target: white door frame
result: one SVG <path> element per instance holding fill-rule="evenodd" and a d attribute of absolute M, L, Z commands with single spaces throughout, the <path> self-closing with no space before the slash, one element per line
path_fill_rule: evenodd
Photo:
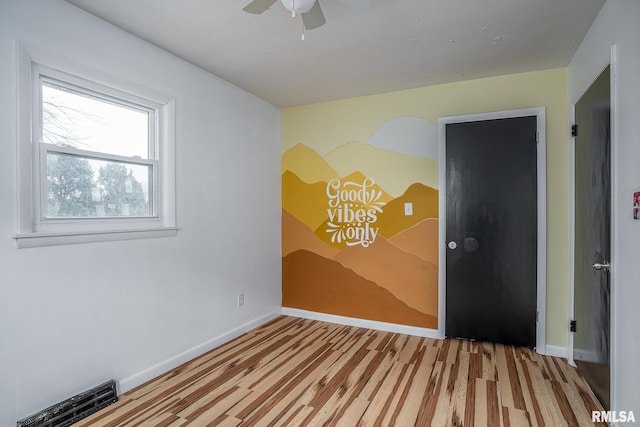
<path fill-rule="evenodd" d="M 612 45 L 610 49 L 610 62 L 605 64 L 584 89 L 576 100 L 569 99 L 569 115 L 570 123 L 575 124 L 575 105 L 592 85 L 600 74 L 609 66 L 610 70 L 610 94 L 611 116 L 610 120 L 611 190 L 611 230 L 610 255 L 611 259 L 610 278 L 610 407 L 615 409 L 616 393 L 615 395 L 617 372 L 615 362 L 616 336 L 617 324 L 615 315 L 617 302 L 616 262 L 615 244 L 616 240 L 615 226 L 618 213 L 617 204 L 617 193 L 618 183 L 614 172 L 617 161 L 617 149 L 618 145 L 616 128 L 617 113 L 616 109 L 617 101 L 617 70 L 618 70 L 616 45 Z M 575 294 L 575 174 L 575 138 L 570 135 L 570 184 L 569 188 L 570 194 L 570 207 L 569 230 L 570 234 L 569 249 L 569 295 L 567 324 L 575 318 L 575 306 L 574 302 Z M 574 350 L 574 336 L 567 327 L 567 359 L 571 365 L 576 366 L 573 356 Z"/>
<path fill-rule="evenodd" d="M 546 234 L 547 230 L 546 205 L 546 112 L 544 107 L 534 108 L 439 118 L 438 122 L 439 132 L 439 230 L 439 298 L 438 321 L 438 334 L 440 338 L 445 338 L 446 306 L 446 166 L 446 150 L 445 125 L 455 123 L 492 120 L 497 119 L 536 116 L 537 120 L 538 141 L 537 148 L 537 213 L 538 217 L 537 232 L 537 308 L 538 316 L 536 328 L 536 351 L 541 354 L 546 354 Z"/>

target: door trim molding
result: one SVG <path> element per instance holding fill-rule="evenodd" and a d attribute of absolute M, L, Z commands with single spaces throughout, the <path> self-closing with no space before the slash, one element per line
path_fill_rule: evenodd
<path fill-rule="evenodd" d="M 497 119 L 536 116 L 537 120 L 538 141 L 537 148 L 537 213 L 538 217 L 537 234 L 537 302 L 538 320 L 536 326 L 536 351 L 541 354 L 546 354 L 546 239 L 547 228 L 546 205 L 546 111 L 544 107 L 532 108 L 438 118 L 439 140 L 439 267 L 438 288 L 439 292 L 438 303 L 438 334 L 440 338 L 445 338 L 446 306 L 446 182 L 446 150 L 445 125 L 455 123 L 492 120 Z"/>

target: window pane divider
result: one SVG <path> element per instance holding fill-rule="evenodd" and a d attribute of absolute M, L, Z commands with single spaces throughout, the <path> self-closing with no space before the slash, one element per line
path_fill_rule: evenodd
<path fill-rule="evenodd" d="M 101 160 L 112 161 L 131 164 L 145 165 L 155 167 L 158 162 L 154 159 L 145 159 L 138 157 L 122 156 L 87 150 L 84 150 L 69 146 L 58 146 L 58 145 L 41 142 L 40 144 L 44 151 L 48 153 L 56 153 L 74 155 L 80 157 Z"/>

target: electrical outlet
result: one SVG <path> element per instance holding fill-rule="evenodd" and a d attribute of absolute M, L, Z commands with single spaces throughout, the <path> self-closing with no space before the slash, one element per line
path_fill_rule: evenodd
<path fill-rule="evenodd" d="M 245 301 L 244 300 L 244 292 L 240 292 L 242 293 L 238 293 L 237 298 L 238 306 L 243 306 Z"/>

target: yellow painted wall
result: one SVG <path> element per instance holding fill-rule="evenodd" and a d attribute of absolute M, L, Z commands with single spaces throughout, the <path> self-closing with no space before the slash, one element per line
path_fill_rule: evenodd
<path fill-rule="evenodd" d="M 413 116 L 425 119 L 436 125 L 439 117 L 546 106 L 547 169 L 547 345 L 565 346 L 567 337 L 568 274 L 569 198 L 569 153 L 567 81 L 566 69 L 555 69 L 440 85 L 284 109 L 282 115 L 282 149 L 283 153 L 297 144 L 303 144 L 323 155 L 350 141 L 368 141 L 377 129 L 387 121 L 402 116 Z"/>

